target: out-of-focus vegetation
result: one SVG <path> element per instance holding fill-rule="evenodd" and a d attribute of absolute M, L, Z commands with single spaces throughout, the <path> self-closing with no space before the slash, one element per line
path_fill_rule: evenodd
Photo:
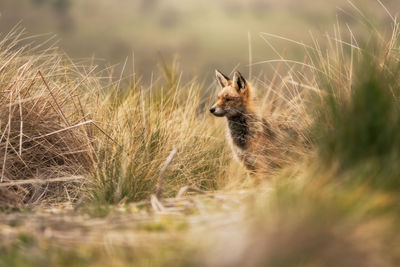
<path fill-rule="evenodd" d="M 268 33 L 260 34 L 268 49 L 274 51 L 276 60 L 263 59 L 273 67 L 274 73 L 252 79 L 260 109 L 264 116 L 295 124 L 310 142 L 306 145 L 291 146 L 303 155 L 267 178 L 250 176 L 233 161 L 225 140 L 223 122 L 208 115 L 206 111 L 214 96 L 214 88 L 182 77 L 175 61 L 162 60 L 149 85 L 135 74 L 115 79 L 108 71 L 98 71 L 91 60 L 77 63 L 61 55 L 59 51 L 15 31 L 4 37 L 0 43 L 0 112 L 3 117 L 0 121 L 0 238 L 0 266 L 316 266 L 400 266 L 399 204 L 400 148 L 399 24 L 392 14 L 396 4 L 393 0 L 384 7 L 377 2 L 365 5 L 375 16 L 371 17 L 356 6 L 341 15 L 328 34 L 315 35 L 307 42 L 287 40 Z M 255 19 L 258 10 L 268 6 L 287 13 L 292 2 L 241 2 L 227 1 L 212 5 L 205 2 L 197 3 L 196 13 L 203 5 L 205 13 L 221 17 L 223 11 L 236 22 L 246 20 L 238 10 L 253 10 L 249 19 Z M 63 35 L 75 34 L 74 12 L 82 12 L 85 2 L 43 1 L 28 2 L 51 15 L 54 11 L 61 23 L 48 26 L 62 29 Z M 158 1 L 135 2 L 142 14 L 160 14 L 166 4 Z M 295 12 L 317 12 L 335 3 L 316 3 L 308 9 L 298 0 Z M 224 58 L 234 61 L 247 59 L 247 49 L 235 48 L 243 51 L 237 60 L 229 50 Z M 111 5 L 120 12 L 128 12 L 129 1 Z M 246 31 L 242 39 L 226 33 L 220 35 L 247 43 Z M 212 67 L 211 57 L 202 57 L 204 66 Z M 287 24 L 293 33 L 303 26 Z M 199 55 L 183 59 L 183 66 Z M 183 9 L 195 6 L 185 2 L 179 7 Z M 232 27 L 229 31 L 243 33 L 243 29 Z M 300 30 L 289 37 L 296 40 Z M 99 7 L 109 2 L 98 1 Z M 88 9 L 87 16 L 96 12 Z M 72 181 L 67 178 L 81 177 Z"/>
<path fill-rule="evenodd" d="M 266 32 L 305 42 L 311 41 L 310 31 L 316 34 L 323 34 L 332 27 L 337 18 L 351 27 L 354 34 L 363 33 L 352 15 L 352 6 L 345 0 L 322 1 L 304 0 L 227 0 L 217 1 L 205 0 L 201 1 L 193 0 L 184 1 L 138 0 L 134 1 L 124 0 L 115 1 L 105 0 L 2 0 L 0 4 L 0 32 L 7 32 L 20 21 L 30 34 L 41 34 L 46 33 L 55 34 L 60 46 L 71 58 L 90 58 L 94 55 L 102 66 L 110 64 L 119 64 L 119 71 L 123 66 L 123 62 L 134 53 L 135 71 L 149 81 L 161 56 L 170 61 L 176 54 L 179 58 L 185 77 L 196 75 L 210 82 L 214 69 L 231 70 L 238 64 L 243 72 L 247 72 L 249 60 L 248 51 L 249 47 L 248 32 L 251 36 L 252 63 L 277 58 L 259 35 L 260 32 Z M 367 15 L 390 32 L 390 21 L 376 0 L 353 2 Z M 283 47 L 284 57 L 302 60 L 303 55 L 299 47 L 281 40 L 275 40 L 273 44 L 277 47 Z M 395 0 L 385 0 L 384 3 L 393 14 L 400 12 L 400 3 Z M 253 74 L 274 72 L 268 64 L 253 66 Z M 129 64 L 126 73 L 132 73 Z"/>
<path fill-rule="evenodd" d="M 319 138 L 319 153 L 322 159 L 327 163 L 336 165 L 338 177 L 350 171 L 350 183 L 364 183 L 375 188 L 397 191 L 399 187 L 400 168 L 397 163 L 400 159 L 400 142 L 399 138 L 400 112 L 400 100 L 399 74 L 400 66 L 397 58 L 398 54 L 396 46 L 397 40 L 393 40 L 393 43 L 389 43 L 386 50 L 382 49 L 384 43 L 372 48 L 365 48 L 353 54 L 353 59 L 356 63 L 353 67 L 353 77 L 348 76 L 339 83 L 331 77 L 322 78 L 330 96 L 324 103 L 326 107 L 320 111 L 315 127 L 316 134 Z M 382 54 L 389 52 L 389 56 Z M 337 88 L 341 88 L 339 93 Z"/>

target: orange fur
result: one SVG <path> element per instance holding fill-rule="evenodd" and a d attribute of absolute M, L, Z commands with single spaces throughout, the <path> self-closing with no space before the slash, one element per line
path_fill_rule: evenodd
<path fill-rule="evenodd" d="M 233 152 L 234 156 L 250 170 L 261 173 L 268 173 L 275 168 L 283 165 L 288 159 L 288 153 L 293 142 L 291 142 L 297 134 L 290 128 L 286 127 L 282 127 L 256 114 L 252 99 L 252 94 L 250 85 L 239 72 L 235 72 L 233 79 L 229 79 L 228 77 L 217 71 L 216 76 L 222 90 L 218 93 L 218 100 L 210 110 L 211 113 L 218 117 L 226 117 L 227 125 L 227 134 L 228 140 Z"/>

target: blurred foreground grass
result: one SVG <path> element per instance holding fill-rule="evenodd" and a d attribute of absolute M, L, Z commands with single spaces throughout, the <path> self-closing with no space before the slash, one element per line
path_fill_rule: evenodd
<path fill-rule="evenodd" d="M 210 92 L 194 81 L 184 82 L 173 68 L 165 65 L 151 86 L 145 87 L 136 76 L 125 82 L 103 81 L 94 75 L 91 66 L 80 68 L 62 57 L 49 57 L 47 50 L 33 50 L 28 46 L 15 53 L 16 41 L 3 43 L 2 65 L 6 66 L 0 74 L 4 103 L 1 109 L 8 123 L 1 124 L 4 141 L 0 153 L 5 166 L 27 163 L 25 156 L 45 149 L 44 158 L 55 154 L 57 161 L 29 161 L 25 170 L 36 170 L 31 179 L 50 179 L 56 174 L 84 176 L 84 182 L 44 184 L 2 187 L 2 196 L 13 194 L 4 203 L 0 219 L 0 266 L 299 266 L 396 266 L 400 265 L 399 204 L 399 122 L 400 118 L 399 25 L 394 19 L 392 36 L 387 37 L 371 27 L 366 28 L 371 37 L 368 41 L 357 40 L 349 30 L 326 38 L 326 46 L 323 50 L 316 39 L 313 46 L 299 44 L 305 56 L 303 63 L 280 59 L 280 64 L 289 65 L 283 73 L 277 72 L 271 80 L 255 81 L 256 87 L 269 88 L 257 93 L 265 98 L 259 102 L 265 115 L 288 121 L 295 121 L 310 139 L 310 148 L 303 156 L 268 179 L 259 179 L 248 175 L 230 159 L 230 153 L 226 147 L 222 122 L 206 115 Z M 165 172 L 162 198 L 158 201 L 153 198 L 163 164 L 174 148 L 178 151 Z M 21 122 L 31 114 L 40 114 L 41 124 L 22 135 Z M 20 172 L 4 173 L 9 183 L 26 179 Z M 185 186 L 199 189 L 205 194 L 177 193 Z M 68 142 L 68 150 L 60 152 L 58 145 Z M 74 158 L 69 155 L 82 155 L 89 163 Z M 24 67 L 26 58 L 37 59 Z M 59 188 L 56 200 L 50 193 Z M 16 203 L 25 208 L 15 211 Z M 44 77 L 35 75 L 40 70 Z"/>

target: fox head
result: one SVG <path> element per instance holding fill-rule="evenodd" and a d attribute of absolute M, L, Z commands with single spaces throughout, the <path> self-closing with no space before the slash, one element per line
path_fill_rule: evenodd
<path fill-rule="evenodd" d="M 217 81 L 221 88 L 220 92 L 218 94 L 218 101 L 214 104 L 210 110 L 212 114 L 218 117 L 233 117 L 246 112 L 249 106 L 250 100 L 250 86 L 240 73 L 239 71 L 235 72 L 232 80 L 227 76 L 216 70 L 216 77 Z"/>

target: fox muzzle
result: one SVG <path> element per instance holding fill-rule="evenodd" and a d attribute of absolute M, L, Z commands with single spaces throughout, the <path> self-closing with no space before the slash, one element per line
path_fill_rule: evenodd
<path fill-rule="evenodd" d="M 221 117 L 225 116 L 227 112 L 226 111 L 222 109 L 217 107 L 218 108 L 213 107 L 209 110 L 214 116 Z"/>

